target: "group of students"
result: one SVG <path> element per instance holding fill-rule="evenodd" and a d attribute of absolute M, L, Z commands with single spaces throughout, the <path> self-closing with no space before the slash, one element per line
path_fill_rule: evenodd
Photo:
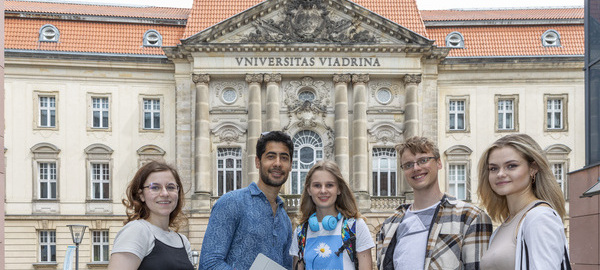
<path fill-rule="evenodd" d="M 374 242 L 365 219 L 360 213 L 353 193 L 335 162 L 326 160 L 317 162 L 307 173 L 300 201 L 298 224 L 294 231 L 279 193 L 291 170 L 294 148 L 290 136 L 280 131 L 262 133 L 257 143 L 255 163 L 260 179 L 247 187 L 226 193 L 213 206 L 203 241 L 198 269 L 249 269 L 259 253 L 287 269 L 373 269 L 371 251 L 377 242 L 376 260 L 378 269 L 570 269 L 567 245 L 562 219 L 566 215 L 564 198 L 541 148 L 530 136 L 523 134 L 507 135 L 494 142 L 482 155 L 478 168 L 478 194 L 482 205 L 487 211 L 443 193 L 439 187 L 438 172 L 442 167 L 439 150 L 431 140 L 423 137 L 413 137 L 396 146 L 405 178 L 414 191 L 414 203 L 399 205 L 397 212 L 383 222 Z M 184 195 L 181 181 L 175 169 L 161 162 L 150 162 L 139 169 L 127 189 L 127 198 L 122 201 L 127 208 L 127 223 L 115 238 L 108 269 L 193 269 L 190 244 L 186 237 L 176 232 L 184 217 L 181 211 Z M 492 220 L 502 223 L 492 232 Z"/>

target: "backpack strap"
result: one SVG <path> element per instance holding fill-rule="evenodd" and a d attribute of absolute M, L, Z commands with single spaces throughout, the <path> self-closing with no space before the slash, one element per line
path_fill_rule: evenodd
<path fill-rule="evenodd" d="M 542 204 L 547 204 L 550 208 L 551 206 L 548 202 L 544 201 L 540 201 L 536 203 L 525 212 L 519 221 L 516 227 L 514 237 L 515 235 L 515 239 L 517 238 L 518 234 L 518 232 L 520 225 L 529 211 L 530 211 L 534 208 Z"/>
<path fill-rule="evenodd" d="M 343 243 L 344 243 L 349 256 L 351 260 L 354 264 L 356 269 L 358 269 L 358 263 L 356 247 L 356 220 L 353 218 L 346 219 L 345 217 L 343 224 L 341 234 Z"/>
<path fill-rule="evenodd" d="M 306 223 L 303 223 L 297 237 L 298 241 L 298 261 L 294 269 L 297 269 L 297 265 L 301 262 L 305 264 L 303 256 L 306 243 L 306 238 L 308 226 L 308 222 L 304 222 Z"/>

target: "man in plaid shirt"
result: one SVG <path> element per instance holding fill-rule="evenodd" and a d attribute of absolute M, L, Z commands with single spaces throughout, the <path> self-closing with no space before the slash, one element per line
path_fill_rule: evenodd
<path fill-rule="evenodd" d="M 404 204 L 397 208 L 397 212 L 385 221 L 376 237 L 377 253 L 377 265 L 379 269 L 480 269 L 479 262 L 488 245 L 489 239 L 493 229 L 490 217 L 484 211 L 473 205 L 459 200 L 440 191 L 438 180 L 438 172 L 442 167 L 438 147 L 430 140 L 423 137 L 413 137 L 396 146 L 399 154 L 406 181 L 414 189 L 414 202 L 410 204 Z"/>

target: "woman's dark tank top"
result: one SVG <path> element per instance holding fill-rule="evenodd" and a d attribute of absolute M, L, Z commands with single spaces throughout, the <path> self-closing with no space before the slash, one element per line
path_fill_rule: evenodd
<path fill-rule="evenodd" d="M 185 249 L 185 245 L 181 248 L 175 248 L 167 245 L 155 238 L 154 241 L 154 248 L 142 261 L 137 270 L 193 270 L 194 268 L 188 257 L 188 255 Z M 179 234 L 179 236 L 183 244 L 183 240 Z"/>

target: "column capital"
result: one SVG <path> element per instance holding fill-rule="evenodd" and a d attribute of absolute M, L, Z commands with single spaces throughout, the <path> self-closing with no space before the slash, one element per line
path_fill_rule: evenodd
<path fill-rule="evenodd" d="M 245 79 L 247 83 L 259 83 L 259 84 L 263 82 L 263 74 L 246 74 L 246 75 Z"/>
<path fill-rule="evenodd" d="M 334 74 L 333 76 L 333 80 L 335 84 L 343 83 L 346 84 L 350 82 L 351 80 L 351 75 L 349 74 Z"/>
<path fill-rule="evenodd" d="M 369 74 L 352 74 L 352 81 L 354 84 L 359 83 L 364 83 L 366 84 L 369 80 Z"/>
<path fill-rule="evenodd" d="M 421 78 L 422 78 L 421 74 L 405 74 L 404 78 L 403 80 L 405 85 L 412 84 L 417 84 L 421 83 Z"/>
<path fill-rule="evenodd" d="M 192 74 L 192 81 L 196 84 L 201 83 L 208 84 L 210 81 L 210 75 L 208 74 Z"/>
<path fill-rule="evenodd" d="M 273 73 L 271 74 L 264 74 L 264 82 L 269 83 L 281 83 L 282 77 L 280 73 Z M 246 80 L 248 80 L 248 77 L 246 77 Z"/>

